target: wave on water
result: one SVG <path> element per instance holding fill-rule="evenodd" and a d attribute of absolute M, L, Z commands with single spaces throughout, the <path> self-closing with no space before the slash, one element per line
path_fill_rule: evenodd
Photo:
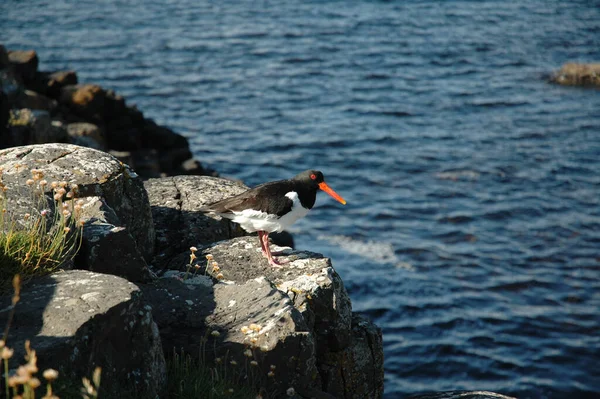
<path fill-rule="evenodd" d="M 414 271 L 414 267 L 410 264 L 402 261 L 396 256 L 392 244 L 387 242 L 369 241 L 358 240 L 344 235 L 321 235 L 317 238 L 321 240 L 325 240 L 332 244 L 337 246 L 347 252 L 357 255 L 374 262 L 381 264 L 390 264 L 399 269 L 405 269 L 410 271 Z"/>

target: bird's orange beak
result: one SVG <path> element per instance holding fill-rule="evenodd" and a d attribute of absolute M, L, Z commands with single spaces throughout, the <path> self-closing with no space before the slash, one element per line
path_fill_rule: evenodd
<path fill-rule="evenodd" d="M 341 203 L 345 205 L 346 201 L 332 189 L 324 182 L 320 182 L 322 183 L 319 183 L 319 188 L 328 194 Z"/>

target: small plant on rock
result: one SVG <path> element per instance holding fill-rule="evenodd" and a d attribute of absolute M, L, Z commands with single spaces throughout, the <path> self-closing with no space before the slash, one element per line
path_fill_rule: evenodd
<path fill-rule="evenodd" d="M 0 168 L 0 291 L 6 291 L 10 286 L 10 282 L 15 274 L 20 274 L 23 279 L 51 273 L 74 257 L 81 243 L 81 232 L 83 223 L 78 221 L 82 206 L 81 200 L 75 200 L 78 189 L 77 185 L 64 182 L 47 182 L 42 171 L 32 170 L 32 178 L 27 180 L 26 184 L 31 190 L 31 196 L 35 205 L 29 213 L 24 214 L 17 220 L 15 216 L 8 211 L 6 193 L 9 189 L 2 180 L 3 170 Z M 47 207 L 48 202 L 46 192 L 52 193 L 51 208 Z"/>

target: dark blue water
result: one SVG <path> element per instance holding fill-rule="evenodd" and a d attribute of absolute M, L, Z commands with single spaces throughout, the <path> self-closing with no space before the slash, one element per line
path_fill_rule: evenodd
<path fill-rule="evenodd" d="M 205 164 L 249 184 L 289 177 L 307 168 L 321 168 L 329 184 L 349 201 L 345 208 L 323 194 L 316 209 L 292 229 L 299 247 L 318 251 L 330 256 L 349 289 L 355 309 L 372 317 L 383 329 L 386 361 L 386 399 L 428 390 L 487 389 L 526 398 L 565 398 L 592 397 L 600 391 L 600 91 L 558 87 L 546 83 L 545 75 L 567 61 L 600 61 L 600 3 L 596 1 L 413 1 L 399 2 L 335 1 L 201 1 L 197 0 L 5 1 L 0 6 L 0 39 L 10 48 L 36 48 L 44 70 L 75 68 L 82 82 L 95 82 L 122 94 L 151 117 L 189 137 L 195 154 Z"/>

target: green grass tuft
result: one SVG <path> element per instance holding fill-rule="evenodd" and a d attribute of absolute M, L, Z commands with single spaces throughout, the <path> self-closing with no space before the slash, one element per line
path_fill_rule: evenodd
<path fill-rule="evenodd" d="M 257 395 L 256 391 L 247 386 L 243 386 L 232 382 L 230 378 L 225 378 L 224 373 L 219 373 L 219 369 L 215 367 L 209 367 L 200 360 L 195 360 L 190 355 L 174 353 L 171 359 L 167 360 L 168 374 L 168 397 L 171 399 L 187 399 L 191 398 L 206 399 L 218 399 L 222 398 L 235 399 L 255 399 Z"/>
<path fill-rule="evenodd" d="M 26 184 L 31 188 L 32 207 L 29 213 L 22 215 L 20 220 L 15 220 L 16 216 L 7 210 L 6 186 L 2 181 L 2 172 L 0 168 L 0 293 L 6 293 L 10 288 L 13 275 L 19 274 L 24 281 L 32 277 L 45 275 L 56 271 L 59 267 L 72 260 L 78 250 L 81 243 L 81 237 L 82 223 L 76 220 L 81 210 L 81 202 L 75 199 L 78 189 L 77 185 L 69 185 L 65 182 L 54 182 L 50 185 L 43 179 L 43 172 L 32 170 L 33 179 L 28 180 Z M 53 210 L 43 209 L 48 203 L 45 193 L 46 189 L 51 190 L 54 199 Z"/>

